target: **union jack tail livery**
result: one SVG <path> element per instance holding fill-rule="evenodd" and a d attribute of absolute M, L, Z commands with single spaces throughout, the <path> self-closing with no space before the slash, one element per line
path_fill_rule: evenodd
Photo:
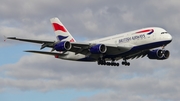
<path fill-rule="evenodd" d="M 50 19 L 51 22 L 55 32 L 57 40 L 59 41 L 63 41 L 76 42 L 75 40 L 69 32 L 61 22 L 58 18 L 54 18 Z"/>

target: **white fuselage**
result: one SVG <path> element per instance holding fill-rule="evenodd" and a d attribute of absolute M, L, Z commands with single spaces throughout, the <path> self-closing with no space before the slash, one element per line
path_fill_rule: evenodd
<path fill-rule="evenodd" d="M 148 27 L 150 28 L 145 28 L 129 32 L 115 35 L 99 39 L 90 41 L 87 43 L 97 44 L 95 43 L 100 43 L 110 45 L 116 45 L 118 48 L 118 46 L 129 47 L 129 50 L 124 51 L 124 52 L 129 51 L 133 48 L 135 47 L 144 46 L 140 48 L 143 50 L 145 50 L 167 45 L 172 39 L 172 36 L 168 33 L 164 29 L 156 27 Z M 58 58 L 69 60 L 79 60 L 79 61 L 84 58 L 89 57 L 92 55 L 90 54 L 85 55 L 81 54 L 76 54 L 73 52 L 67 52 L 68 55 L 61 57 Z M 116 53 L 113 55 L 123 54 L 123 52 L 120 53 Z M 117 59 L 120 59 L 122 57 L 117 57 Z M 96 61 L 95 59 L 94 61 Z"/>

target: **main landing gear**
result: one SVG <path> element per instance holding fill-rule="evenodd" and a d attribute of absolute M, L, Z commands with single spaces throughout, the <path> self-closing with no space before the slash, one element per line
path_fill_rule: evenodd
<path fill-rule="evenodd" d="M 112 62 L 107 62 L 103 59 L 99 59 L 97 63 L 99 64 L 97 65 L 101 65 L 114 66 L 119 66 L 119 63 L 113 62 L 116 60 L 112 59 Z M 125 59 L 123 59 L 122 64 L 122 65 L 129 66 L 130 66 L 130 62 L 126 62 L 128 61 Z"/>
<path fill-rule="evenodd" d="M 109 62 L 104 61 L 106 60 L 98 60 L 98 65 L 102 65 L 113 66 L 119 66 L 119 63 L 113 62 L 115 61 Z"/>

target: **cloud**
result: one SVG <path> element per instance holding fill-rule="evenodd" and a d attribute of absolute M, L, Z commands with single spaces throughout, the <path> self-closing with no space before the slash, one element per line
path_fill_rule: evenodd
<path fill-rule="evenodd" d="M 14 88 L 19 89 L 23 91 L 34 90 L 45 92 L 56 89 L 66 89 L 89 90 L 107 90 L 107 93 L 100 93 L 90 98 L 91 100 L 97 100 L 105 96 L 103 99 L 108 101 L 110 98 L 114 98 L 115 100 L 119 99 L 125 99 L 129 100 L 131 99 L 134 101 L 138 100 L 151 99 L 179 99 L 179 83 L 180 83 L 177 79 L 179 73 L 174 71 L 179 65 L 178 61 L 171 59 L 166 61 L 173 61 L 173 63 L 168 62 L 156 61 L 152 64 L 150 60 L 146 59 L 141 60 L 135 60 L 132 62 L 133 66 L 127 67 L 111 67 L 97 66 L 96 63 L 86 63 L 66 61 L 55 59 L 53 57 L 41 55 L 35 55 L 30 55 L 22 57 L 18 63 L 14 64 L 6 65 L 1 67 L 1 73 L 4 73 L 5 78 L 0 78 L 1 80 L 0 87 L 2 91 L 9 88 L 13 89 Z M 79 100 L 84 99 L 88 100 L 89 98 L 79 98 Z M 124 96 L 114 97 L 112 96 L 117 96 L 122 95 Z M 127 97 L 131 95 L 134 96 Z M 178 75 L 171 75 L 176 74 Z"/>

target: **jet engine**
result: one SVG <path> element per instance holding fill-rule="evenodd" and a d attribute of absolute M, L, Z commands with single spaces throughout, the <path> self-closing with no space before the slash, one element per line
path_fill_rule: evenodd
<path fill-rule="evenodd" d="M 148 53 L 148 58 L 150 59 L 154 59 L 161 60 L 168 59 L 170 55 L 170 52 L 168 50 L 164 50 L 156 49 L 158 50 L 153 50 Z"/>
<path fill-rule="evenodd" d="M 98 44 L 93 46 L 89 49 L 91 53 L 96 54 L 102 54 L 106 52 L 107 51 L 107 47 L 103 44 Z"/>
<path fill-rule="evenodd" d="M 56 44 L 55 43 L 54 49 L 57 51 L 66 51 L 70 50 L 72 46 L 70 42 L 68 41 L 63 41 L 61 42 L 60 42 Z"/>

